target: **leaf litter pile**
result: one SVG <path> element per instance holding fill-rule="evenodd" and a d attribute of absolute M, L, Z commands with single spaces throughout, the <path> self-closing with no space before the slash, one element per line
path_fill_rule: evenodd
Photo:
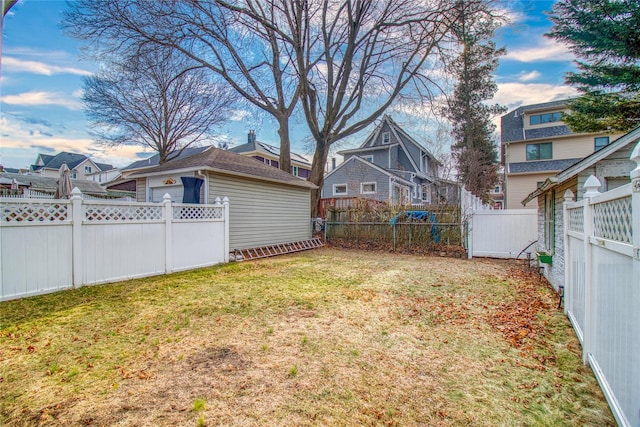
<path fill-rule="evenodd" d="M 472 260 L 331 249 L 323 249 L 297 254 L 113 284 L 0 303 L 0 424 L 9 426 L 58 425 L 119 425 L 123 426 L 192 425 L 343 425 L 480 426 L 513 425 L 616 425 L 591 370 L 582 364 L 579 344 L 565 316 L 557 308 L 558 297 L 548 284 L 514 261 Z"/>

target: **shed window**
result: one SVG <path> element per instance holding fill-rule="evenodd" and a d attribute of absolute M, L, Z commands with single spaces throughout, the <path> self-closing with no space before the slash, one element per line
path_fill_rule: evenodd
<path fill-rule="evenodd" d="M 374 182 L 370 182 L 366 183 L 361 183 L 361 193 L 364 194 L 372 194 L 376 193 L 376 183 Z"/>
<path fill-rule="evenodd" d="M 334 184 L 333 187 L 333 195 L 346 195 L 347 193 L 347 184 Z"/>

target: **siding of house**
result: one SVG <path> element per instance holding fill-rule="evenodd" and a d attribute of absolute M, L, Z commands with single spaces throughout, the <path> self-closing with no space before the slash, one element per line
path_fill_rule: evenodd
<path fill-rule="evenodd" d="M 613 189 L 618 185 L 614 186 L 608 185 L 614 177 L 619 185 L 623 180 L 625 184 L 630 182 L 630 171 L 634 169 L 636 165 L 630 158 L 633 148 L 633 144 L 629 144 L 628 146 L 624 147 L 613 153 L 606 158 L 601 160 L 597 163 L 581 172 L 578 178 L 578 186 L 577 199 L 581 199 L 585 191 L 583 187 L 586 180 L 590 175 L 595 175 L 602 184 L 599 191 L 604 192 Z"/>
<path fill-rule="evenodd" d="M 390 196 L 389 181 L 389 176 L 374 168 L 369 166 L 365 163 L 353 159 L 350 164 L 343 167 L 325 178 L 322 195 L 323 198 L 342 197 L 362 197 L 373 198 L 384 201 L 388 201 Z M 362 194 L 360 184 L 364 182 L 377 182 L 376 194 Z M 337 196 L 333 194 L 333 184 L 347 184 L 347 193 Z"/>
<path fill-rule="evenodd" d="M 208 174 L 208 181 L 209 200 L 213 201 L 217 197 L 228 197 L 230 204 L 230 246 L 230 250 L 241 249 L 273 244 L 304 240 L 311 238 L 311 229 L 310 224 L 311 210 L 310 193 L 308 189 L 270 183 L 217 174 Z"/>
<path fill-rule="evenodd" d="M 551 265 L 545 265 L 545 276 L 553 287 L 557 290 L 560 285 L 564 285 L 565 257 L 563 234 L 564 226 L 563 210 L 564 194 L 569 188 L 576 195 L 578 183 L 578 179 L 574 177 L 566 182 L 556 187 L 555 186 L 554 238 L 553 261 Z M 544 245 L 545 237 L 544 233 L 545 221 L 545 197 L 543 195 L 537 198 L 538 216 L 538 250 L 545 250 Z"/>
<path fill-rule="evenodd" d="M 553 173 L 548 172 L 535 174 L 517 175 L 510 175 L 508 182 L 508 186 L 506 196 L 506 209 L 523 209 L 522 201 L 532 192 L 537 188 L 537 182 L 543 182 L 550 176 L 555 175 L 558 171 L 552 172 Z M 529 209 L 535 209 L 537 205 L 535 200 L 531 200 L 524 208 Z"/>
<path fill-rule="evenodd" d="M 614 135 L 600 134 L 593 134 L 589 135 L 582 135 L 544 138 L 535 140 L 530 140 L 519 142 L 509 144 L 507 162 L 513 163 L 520 162 L 526 162 L 526 144 L 552 142 L 552 151 L 553 159 L 583 158 L 594 152 L 594 138 L 602 136 L 610 136 L 610 143 L 620 136 L 619 134 Z"/>

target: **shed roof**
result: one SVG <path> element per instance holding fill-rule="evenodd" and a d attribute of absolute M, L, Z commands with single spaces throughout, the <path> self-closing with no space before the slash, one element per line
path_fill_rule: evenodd
<path fill-rule="evenodd" d="M 157 166 L 129 175 L 133 178 L 160 175 L 170 172 L 200 170 L 207 170 L 215 172 L 245 177 L 311 189 L 318 188 L 313 184 L 277 168 L 267 165 L 252 158 L 217 148 L 211 146 L 200 152 L 187 157 L 178 158 Z"/>
<path fill-rule="evenodd" d="M 123 168 L 122 167 L 122 171 L 127 171 L 153 167 L 159 165 L 159 153 L 152 156 L 132 163 Z M 201 152 L 209 148 L 209 146 L 203 146 L 201 147 L 188 147 L 183 150 L 179 153 L 175 153 L 177 157 L 170 159 L 172 160 L 181 158 L 188 157 Z"/>

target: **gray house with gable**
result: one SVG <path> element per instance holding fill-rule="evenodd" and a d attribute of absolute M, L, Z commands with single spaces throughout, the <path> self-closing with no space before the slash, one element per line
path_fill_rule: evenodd
<path fill-rule="evenodd" d="M 337 153 L 344 156 L 344 161 L 325 176 L 322 192 L 322 198 L 350 198 L 355 197 L 368 198 L 398 204 L 406 204 L 459 203 L 459 188 L 457 184 L 437 178 L 440 162 L 429 151 L 401 128 L 386 114 L 380 123 L 358 148 L 346 150 Z"/>

